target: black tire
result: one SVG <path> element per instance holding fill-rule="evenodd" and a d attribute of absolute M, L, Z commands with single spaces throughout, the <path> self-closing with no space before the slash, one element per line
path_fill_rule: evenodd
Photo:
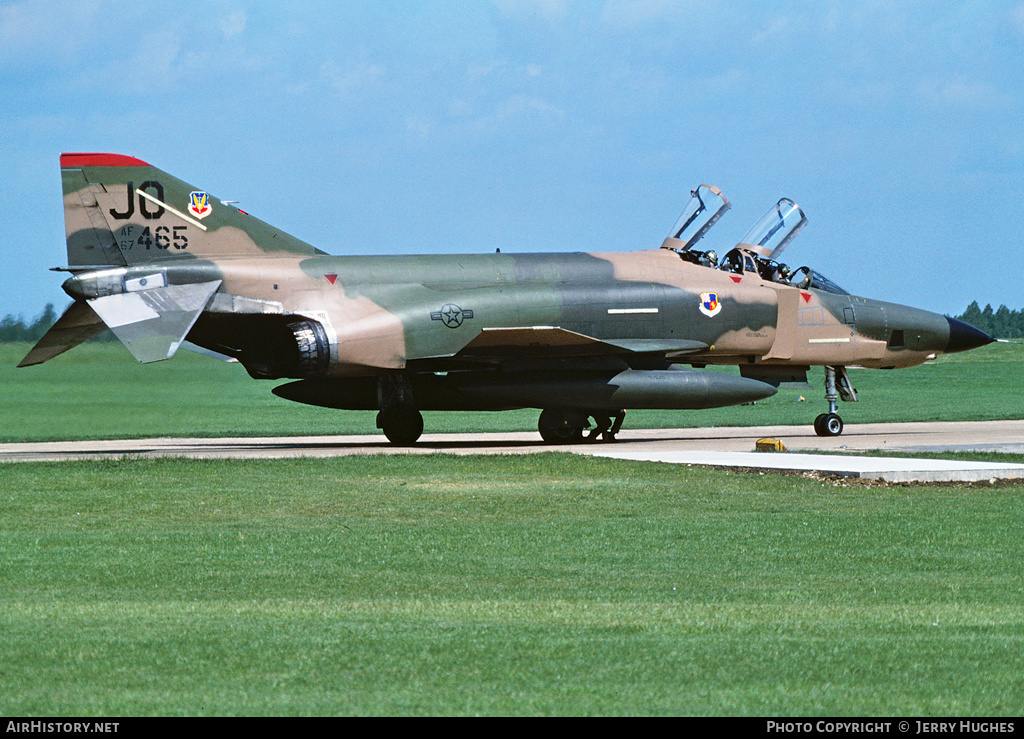
<path fill-rule="evenodd" d="M 407 405 L 399 405 L 379 411 L 377 419 L 377 424 L 391 443 L 400 446 L 409 446 L 415 443 L 421 435 L 424 427 L 422 414 L 414 407 Z"/>
<path fill-rule="evenodd" d="M 821 437 L 829 437 L 838 436 L 842 433 L 844 426 L 842 419 L 837 414 L 831 413 L 819 415 L 814 422 L 814 428 L 817 435 Z"/>
<path fill-rule="evenodd" d="M 588 416 L 582 412 L 570 409 L 544 409 L 541 414 L 538 423 L 538 429 L 544 442 L 555 444 L 566 444 L 579 442 L 583 439 L 584 431 L 588 426 Z"/>

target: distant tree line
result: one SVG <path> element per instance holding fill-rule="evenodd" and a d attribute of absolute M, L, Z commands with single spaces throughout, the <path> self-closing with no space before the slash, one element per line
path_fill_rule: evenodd
<path fill-rule="evenodd" d="M 1024 338 L 1024 310 L 1010 310 L 1004 304 L 994 311 L 990 303 L 982 310 L 977 301 L 973 301 L 963 314 L 954 317 L 972 325 L 996 338 Z M 0 342 L 37 342 L 56 321 L 58 315 L 52 303 L 48 303 L 40 314 L 29 323 L 21 316 L 6 315 L 0 322 Z M 96 340 L 110 340 L 114 337 L 108 332 L 104 332 Z"/>
<path fill-rule="evenodd" d="M 43 311 L 32 321 L 28 324 L 22 316 L 15 317 L 9 314 L 0 321 L 0 342 L 36 342 L 56 321 L 58 316 L 52 303 L 48 303 Z"/>
<path fill-rule="evenodd" d="M 983 331 L 996 338 L 1011 339 L 1024 337 L 1024 310 L 1010 310 L 1004 304 L 994 311 L 991 304 L 986 304 L 985 309 L 980 308 L 978 302 L 974 300 L 962 315 L 954 317 Z"/>
<path fill-rule="evenodd" d="M 27 321 L 21 316 L 6 315 L 0 322 L 0 343 L 19 342 L 26 342 L 33 343 L 39 340 L 56 321 L 59 315 L 52 303 L 48 303 L 42 312 L 31 321 Z M 115 338 L 111 332 L 105 331 L 92 340 L 99 341 L 114 340 Z"/>

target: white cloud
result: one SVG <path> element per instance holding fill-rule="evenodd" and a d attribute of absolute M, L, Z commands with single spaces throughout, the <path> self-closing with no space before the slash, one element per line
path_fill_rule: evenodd
<path fill-rule="evenodd" d="M 536 118 L 556 120 L 563 120 L 566 114 L 564 110 L 535 97 L 524 95 L 516 95 L 501 102 L 496 112 L 497 119 L 502 121 L 513 118 Z"/>
<path fill-rule="evenodd" d="M 1024 2 L 1018 2 L 1018 4 L 1009 11 L 1008 16 L 1011 25 L 1015 30 L 1018 35 L 1024 38 Z"/>
<path fill-rule="evenodd" d="M 508 16 L 517 16 L 538 17 L 548 21 L 557 21 L 566 17 L 569 4 L 569 0 L 491 0 L 498 10 Z"/>
<path fill-rule="evenodd" d="M 524 94 L 514 94 L 496 101 L 488 108 L 490 112 L 482 112 L 478 115 L 471 115 L 476 111 L 465 107 L 459 110 L 464 120 L 458 124 L 460 130 L 488 137 L 499 137 L 505 141 L 524 138 L 533 138 L 539 130 L 560 128 L 568 116 L 564 109 L 537 97 Z"/>
<path fill-rule="evenodd" d="M 405 121 L 405 127 L 407 132 L 419 138 L 426 138 L 432 134 L 436 129 L 436 122 L 424 116 L 418 115 L 409 115 Z"/>
<path fill-rule="evenodd" d="M 33 12 L 33 8 L 27 3 L 0 6 L 0 41 L 4 46 L 9 48 L 12 44 L 30 42 L 40 36 L 44 25 L 39 14 Z"/>
<path fill-rule="evenodd" d="M 790 25 L 788 19 L 784 17 L 778 17 L 771 20 L 766 26 L 753 34 L 752 41 L 756 44 L 762 44 L 769 41 L 783 37 L 787 34 Z"/>
<path fill-rule="evenodd" d="M 50 60 L 55 57 L 72 58 L 81 48 L 88 36 L 99 7 L 98 1 L 68 3 L 51 0 L 25 0 L 21 2 L 0 4 L 0 59 L 12 58 Z"/>
<path fill-rule="evenodd" d="M 960 76 L 950 79 L 927 79 L 918 84 L 916 92 L 925 103 L 943 109 L 948 108 L 998 110 L 1013 102 L 1012 96 L 1001 91 L 990 83 L 970 79 L 964 76 Z"/>
<path fill-rule="evenodd" d="M 232 13 L 220 21 L 220 28 L 224 35 L 225 39 L 230 39 L 244 32 L 247 21 L 247 14 L 243 11 L 239 10 Z"/>
<path fill-rule="evenodd" d="M 679 3 L 672 0 L 607 0 L 601 14 L 601 19 L 604 23 L 613 27 L 628 28 L 664 18 L 672 11 L 679 8 Z"/>
<path fill-rule="evenodd" d="M 330 85 L 340 96 L 347 97 L 362 92 L 372 87 L 386 75 L 387 69 L 382 65 L 362 63 L 354 67 L 340 67 L 332 61 L 328 61 L 321 66 L 320 72 L 328 81 Z"/>

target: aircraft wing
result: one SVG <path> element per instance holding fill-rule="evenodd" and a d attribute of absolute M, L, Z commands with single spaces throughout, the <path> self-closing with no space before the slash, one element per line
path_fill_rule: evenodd
<path fill-rule="evenodd" d="M 485 328 L 454 356 L 465 359 L 552 358 L 620 355 L 631 353 L 656 353 L 670 356 L 697 352 L 708 349 L 708 345 L 702 342 L 682 339 L 676 340 L 632 339 L 599 339 L 558 327 L 546 326 L 529 326 L 506 328 Z"/>

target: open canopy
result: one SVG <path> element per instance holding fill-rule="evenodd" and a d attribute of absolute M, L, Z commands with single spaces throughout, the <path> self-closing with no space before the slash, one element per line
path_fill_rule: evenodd
<path fill-rule="evenodd" d="M 807 222 L 807 218 L 797 204 L 788 198 L 782 198 L 763 215 L 740 240 L 740 245 L 751 250 L 768 259 L 775 260 Z"/>
<path fill-rule="evenodd" d="M 718 188 L 702 184 L 691 191 L 691 198 L 676 222 L 663 244 L 663 248 L 685 251 L 691 249 L 731 206 Z"/>

